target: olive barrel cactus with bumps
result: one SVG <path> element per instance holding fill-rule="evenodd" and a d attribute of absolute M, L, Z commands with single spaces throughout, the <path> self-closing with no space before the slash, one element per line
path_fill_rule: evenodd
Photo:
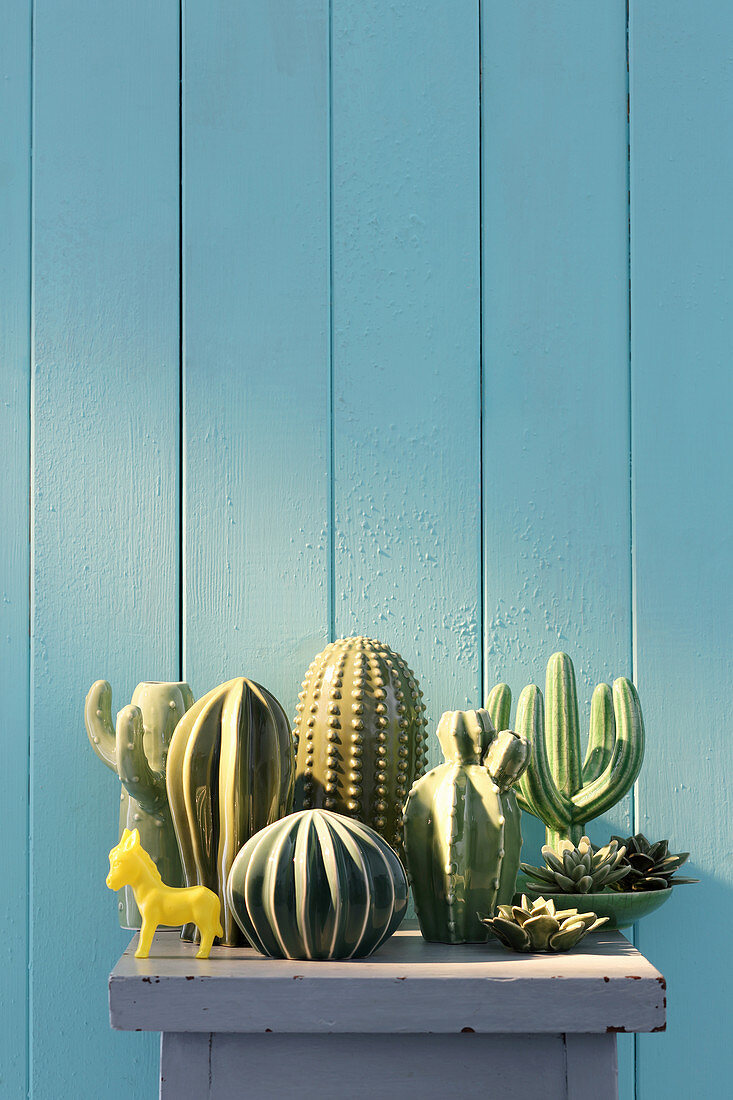
<path fill-rule="evenodd" d="M 525 686 L 518 701 L 515 729 L 532 743 L 532 755 L 529 767 L 518 783 L 518 800 L 521 807 L 542 820 L 546 826 L 548 846 L 557 851 L 562 840 L 569 840 L 575 845 L 580 841 L 588 821 L 606 812 L 628 792 L 639 774 L 644 754 L 644 727 L 642 713 L 636 689 L 629 679 L 622 677 L 614 681 L 613 690 L 604 682 L 595 688 L 591 701 L 590 732 L 586 754 L 582 762 L 576 684 L 572 661 L 566 653 L 555 653 L 547 665 L 545 699 L 537 685 Z M 508 727 L 512 693 L 507 684 L 498 684 L 492 690 L 485 705 L 498 728 Z"/>
<path fill-rule="evenodd" d="M 112 688 L 107 680 L 97 680 L 86 696 L 84 717 L 90 744 L 101 761 L 119 776 L 121 785 L 119 832 L 120 838 L 125 829 L 138 830 L 142 845 L 152 858 L 165 883 L 172 886 L 184 886 L 180 857 L 166 792 L 165 770 L 169 745 L 177 723 L 195 702 L 190 687 L 185 682 L 144 682 L 137 685 L 130 704 L 119 711 L 115 727 L 111 717 Z M 124 928 L 139 928 L 142 922 L 131 887 L 125 886 L 118 901 L 120 925 Z"/>
<path fill-rule="evenodd" d="M 396 851 L 402 852 L 402 807 L 413 780 L 423 772 L 425 753 L 425 708 L 418 682 L 402 657 L 380 641 L 360 636 L 341 639 L 332 643 L 311 663 L 299 694 L 295 724 L 297 747 L 295 809 L 325 809 L 362 821 L 377 831 Z"/>

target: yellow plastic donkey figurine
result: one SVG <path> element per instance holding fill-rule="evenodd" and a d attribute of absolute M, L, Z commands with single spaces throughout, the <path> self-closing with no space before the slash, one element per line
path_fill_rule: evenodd
<path fill-rule="evenodd" d="M 125 829 L 119 843 L 109 852 L 110 870 L 105 882 L 110 889 L 117 890 L 126 885 L 131 885 L 142 920 L 139 944 L 135 954 L 135 958 L 147 958 L 154 934 L 159 924 L 180 925 L 191 922 L 197 925 L 201 935 L 201 943 L 196 958 L 208 958 L 214 937 L 224 935 L 220 920 L 220 901 L 216 894 L 204 886 L 174 888 L 163 883 L 159 872 L 152 859 L 141 845 L 138 831 Z"/>

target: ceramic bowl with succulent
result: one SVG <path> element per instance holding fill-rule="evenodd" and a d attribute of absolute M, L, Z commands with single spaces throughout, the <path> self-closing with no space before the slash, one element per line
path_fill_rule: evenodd
<path fill-rule="evenodd" d="M 582 896 L 584 905 L 598 915 L 608 918 L 608 929 L 623 929 L 659 908 L 671 895 L 674 886 L 693 882 L 697 880 L 676 878 L 675 873 L 688 857 L 689 853 L 670 854 L 667 840 L 651 843 L 640 833 L 625 840 L 615 835 L 605 847 L 595 848 L 587 836 L 582 837 L 576 848 L 570 841 L 561 842 L 557 851 L 546 845 L 542 848 L 544 867 L 536 867 L 522 863 L 521 868 L 526 878 L 521 887 L 529 897 L 548 896 Z"/>

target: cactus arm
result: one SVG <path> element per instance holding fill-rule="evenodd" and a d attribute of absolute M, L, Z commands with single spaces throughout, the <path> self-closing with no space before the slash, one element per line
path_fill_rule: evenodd
<path fill-rule="evenodd" d="M 531 753 L 531 746 L 525 738 L 518 737 L 514 732 L 505 729 L 498 734 L 485 755 L 484 763 L 490 775 L 502 793 L 508 791 L 519 779 L 527 769 Z"/>
<path fill-rule="evenodd" d="M 499 683 L 491 690 L 485 704 L 485 709 L 488 711 L 495 730 L 499 732 L 510 728 L 510 718 L 512 695 L 509 686 L 504 683 Z"/>
<path fill-rule="evenodd" d="M 144 750 L 143 741 L 144 733 L 142 713 L 138 706 L 128 705 L 121 710 L 117 717 L 117 772 L 130 797 L 136 800 L 146 814 L 155 814 L 164 806 L 166 801 L 164 776 L 151 770 Z"/>
<path fill-rule="evenodd" d="M 546 674 L 546 688 L 547 710 L 546 720 L 547 738 L 547 757 L 555 788 L 571 799 L 581 787 L 580 739 L 576 685 L 573 665 L 568 655 L 560 652 L 553 655 L 548 662 Z"/>
<path fill-rule="evenodd" d="M 557 830 L 567 829 L 572 821 L 572 805 L 564 794 L 555 787 L 548 760 L 545 741 L 544 706 L 542 694 L 537 685 L 530 685 L 522 691 L 518 703 L 516 721 L 516 731 L 519 736 L 527 739 L 531 745 L 531 753 L 527 769 L 519 780 L 518 799 L 522 807 L 544 822 L 547 827 Z"/>
<path fill-rule="evenodd" d="M 620 677 L 613 684 L 613 700 L 616 728 L 616 739 L 611 760 L 598 778 L 578 792 L 572 800 L 577 811 L 575 819 L 585 821 L 600 815 L 617 803 L 629 790 L 639 774 L 644 754 L 644 726 L 641 708 L 635 687 L 626 677 Z"/>
<path fill-rule="evenodd" d="M 111 685 L 105 680 L 98 680 L 92 686 L 86 696 L 84 714 L 85 725 L 91 746 L 102 762 L 113 771 L 117 772 L 117 761 L 115 732 L 111 718 L 111 708 L 112 692 Z"/>
<path fill-rule="evenodd" d="M 582 770 L 583 785 L 588 785 L 599 777 L 612 759 L 616 733 L 612 691 L 608 684 L 600 683 L 594 690 L 591 703 L 590 732 L 588 746 Z"/>

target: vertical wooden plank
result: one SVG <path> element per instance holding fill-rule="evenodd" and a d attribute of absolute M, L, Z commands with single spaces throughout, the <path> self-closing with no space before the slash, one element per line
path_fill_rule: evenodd
<path fill-rule="evenodd" d="M 333 228 L 333 394 L 335 549 L 335 635 L 366 634 L 380 638 L 402 653 L 421 681 L 432 731 L 442 711 L 477 704 L 480 699 L 480 453 L 478 47 L 477 4 L 465 0 L 449 5 L 434 0 L 414 6 L 339 0 L 333 6 L 332 48 Z M 437 742 L 432 738 L 431 763 L 437 763 Z"/>
<path fill-rule="evenodd" d="M 730 42 L 733 35 L 733 9 L 715 0 L 703 0 L 693 11 L 679 0 L 632 2 L 630 23 L 631 113 L 632 368 L 635 604 L 635 664 L 648 728 L 648 751 L 638 790 L 638 826 L 651 838 L 670 836 L 673 850 L 692 850 L 690 873 L 702 883 L 679 889 L 663 910 L 639 925 L 639 943 L 669 979 L 669 1002 L 667 1035 L 639 1038 L 638 1100 L 665 1095 L 719 1096 L 730 1090 L 729 979 L 733 962 L 729 937 L 701 936 L 688 946 L 682 934 L 706 913 L 727 912 L 733 887 L 730 853 L 733 817 L 728 788 L 733 760 L 728 712 L 733 629 L 730 570 L 733 529 L 730 506 L 733 490 L 730 418 L 733 396 L 730 351 L 733 340 L 733 290 L 730 273 L 733 233 L 729 208 L 733 177 L 733 91 Z"/>
<path fill-rule="evenodd" d="M 178 679 L 179 345 L 178 302 L 178 40 L 179 12 L 174 0 L 153 5 L 137 0 L 112 7 L 85 0 L 62 4 L 36 0 L 34 22 L 34 254 L 32 738 L 32 948 L 31 952 L 32 1092 L 35 1100 L 82 1096 L 140 1098 L 154 1094 L 158 1054 L 153 1037 L 113 1034 L 108 1027 L 106 976 L 129 935 L 117 927 L 116 898 L 104 888 L 108 850 L 116 840 L 119 782 L 91 753 L 82 722 L 84 692 L 101 675 L 112 681 L 115 706 L 124 704 L 139 679 Z"/>
<path fill-rule="evenodd" d="M 0 1095 L 25 1096 L 27 1075 L 27 918 L 29 651 L 29 501 L 30 274 L 30 196 L 31 88 L 31 5 L 25 0 L 18 0 L 5 9 L 0 40 L 0 74 L 3 90 L 0 105 L 0 171 L 2 178 L 3 215 L 0 219 L 0 437 L 3 441 L 3 474 L 0 483 L 0 695 L 4 702 L 4 763 L 0 773 L 0 832 L 4 847 L 0 916 L 3 937 L 0 959 L 2 979 L 3 1025 L 0 1031 Z"/>
<path fill-rule="evenodd" d="M 629 470 L 626 0 L 589 5 L 582 0 L 560 0 L 551 4 L 482 0 L 484 559 L 486 687 L 505 679 L 517 694 L 530 681 L 543 685 L 547 658 L 558 648 L 570 653 L 575 663 L 582 728 L 587 732 L 591 691 L 597 682 L 631 674 L 631 599 Z M 589 827 L 596 842 L 633 826 L 631 797 Z M 525 858 L 536 864 L 545 829 L 524 815 Z M 622 1096 L 633 1094 L 632 1040 L 619 1043 Z"/>
<path fill-rule="evenodd" d="M 577 0 L 539 6 L 526 0 L 510 4 L 483 2 L 483 247 L 485 583 L 487 686 L 504 678 L 518 691 L 528 681 L 543 684 L 547 657 L 561 647 L 574 658 L 585 728 L 594 683 L 630 672 L 630 596 L 626 72 L 625 6 L 623 1 L 591 6 Z M 598 836 L 630 822 L 628 808 L 599 822 Z"/>
<path fill-rule="evenodd" d="M 256 0 L 187 0 L 184 6 L 185 538 L 185 672 L 199 694 L 228 677 L 245 674 L 267 685 L 293 716 L 300 676 L 327 639 L 328 547 L 328 219 L 327 0 L 277 0 L 264 5 Z"/>

